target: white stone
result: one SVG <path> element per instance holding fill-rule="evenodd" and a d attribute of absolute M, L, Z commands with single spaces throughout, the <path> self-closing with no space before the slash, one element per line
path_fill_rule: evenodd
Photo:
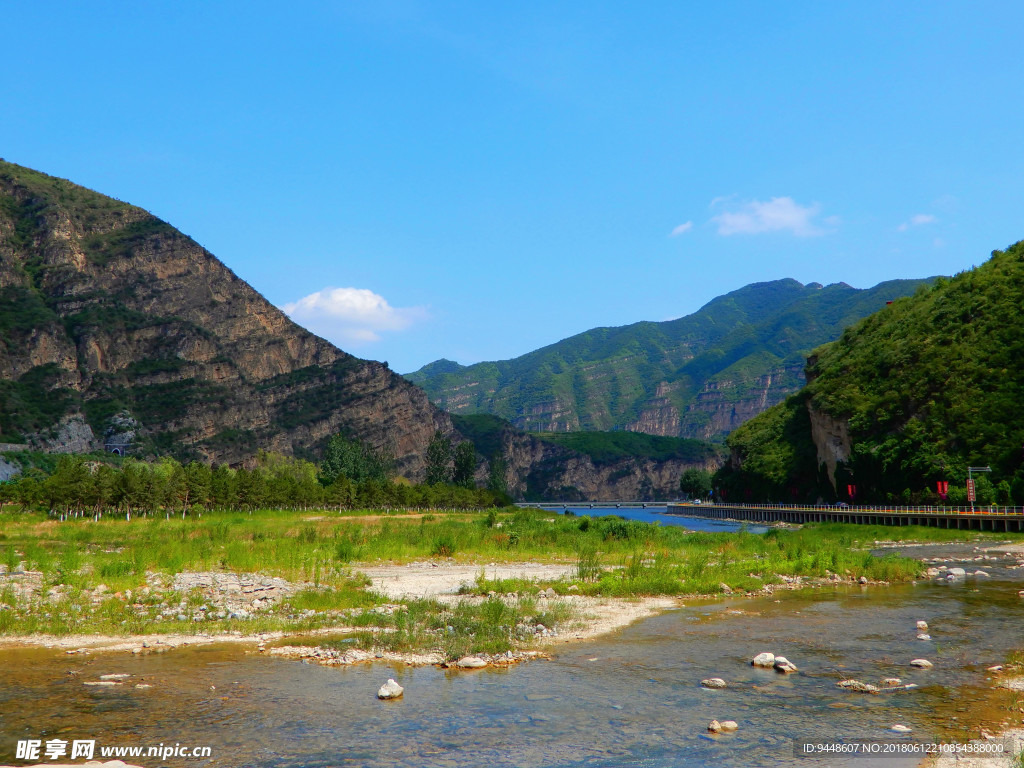
<path fill-rule="evenodd" d="M 790 673 L 798 671 L 798 668 L 784 656 L 776 656 L 773 666 L 775 670 L 782 673 Z"/>
<path fill-rule="evenodd" d="M 402 697 L 404 693 L 404 689 L 393 679 L 389 679 L 385 684 L 381 686 L 377 693 L 377 697 L 383 700 L 394 699 Z"/>
<path fill-rule="evenodd" d="M 770 668 L 774 666 L 776 658 L 774 654 L 769 652 L 763 652 L 755 656 L 751 663 L 753 666 L 766 668 Z"/>
<path fill-rule="evenodd" d="M 925 633 L 921 633 L 917 635 L 917 639 L 923 641 L 927 641 L 931 640 L 931 636 L 929 634 Z"/>
<path fill-rule="evenodd" d="M 837 682 L 837 686 L 851 691 L 869 693 L 877 693 L 879 690 L 877 686 L 852 679 L 848 679 Z"/>
<path fill-rule="evenodd" d="M 959 578 L 966 577 L 966 572 L 964 568 L 955 567 L 948 570 L 949 575 Z"/>
<path fill-rule="evenodd" d="M 458 660 L 457 667 L 461 669 L 479 669 L 487 666 L 487 661 L 479 657 L 472 656 L 468 656 Z"/>
<path fill-rule="evenodd" d="M 915 659 L 910 662 L 911 665 L 916 667 L 923 668 L 930 668 L 934 666 L 931 662 L 922 658 L 918 658 L 920 659 Z"/>
<path fill-rule="evenodd" d="M 918 620 L 916 624 L 917 629 L 922 632 L 928 632 L 929 626 L 927 622 L 923 620 Z"/>
<path fill-rule="evenodd" d="M 738 725 L 735 721 L 729 720 L 721 721 L 720 725 L 722 732 L 730 732 L 738 730 Z"/>
<path fill-rule="evenodd" d="M 124 673 L 117 673 L 113 674 L 108 674 L 100 675 L 100 680 L 124 680 L 130 677 L 130 674 Z"/>
<path fill-rule="evenodd" d="M 708 724 L 707 730 L 712 733 L 721 733 L 722 729 L 721 723 L 717 720 L 713 720 Z"/>
<path fill-rule="evenodd" d="M 889 729 L 895 732 L 904 733 L 911 732 L 912 729 L 910 727 L 900 724 L 895 724 Z"/>
<path fill-rule="evenodd" d="M 1003 665 L 995 665 L 988 668 L 987 669 L 988 672 L 997 673 L 1003 671 Z"/>
<path fill-rule="evenodd" d="M 976 577 L 989 578 L 990 576 L 991 575 L 986 572 L 981 570 L 978 570 L 974 572 L 974 576 Z"/>
<path fill-rule="evenodd" d="M 719 689 L 727 687 L 726 682 L 720 678 L 709 678 L 701 681 L 701 685 L 706 688 Z"/>

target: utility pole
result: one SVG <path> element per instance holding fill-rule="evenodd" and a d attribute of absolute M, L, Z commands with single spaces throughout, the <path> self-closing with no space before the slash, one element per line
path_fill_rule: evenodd
<path fill-rule="evenodd" d="M 972 473 L 991 472 L 991 468 L 987 466 L 983 467 L 968 467 L 968 497 L 971 504 L 971 513 L 975 513 L 975 502 L 976 496 L 974 479 L 973 481 Z"/>

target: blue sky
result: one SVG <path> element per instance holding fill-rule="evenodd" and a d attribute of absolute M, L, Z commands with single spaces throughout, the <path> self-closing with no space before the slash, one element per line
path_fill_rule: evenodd
<path fill-rule="evenodd" d="M 1024 6 L 1018 3 L 624 2 L 76 3 L 4 3 L 4 62 L 0 69 L 0 156 L 142 206 L 195 238 L 277 305 L 347 350 L 407 372 L 442 356 L 464 363 L 512 357 L 592 327 L 678 317 L 747 282 L 784 278 L 867 287 L 887 279 L 956 273 L 1024 236 L 1023 57 L 1018 53 Z"/>

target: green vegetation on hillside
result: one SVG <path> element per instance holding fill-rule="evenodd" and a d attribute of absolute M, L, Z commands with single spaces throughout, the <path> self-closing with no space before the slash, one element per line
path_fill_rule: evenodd
<path fill-rule="evenodd" d="M 637 432 L 616 431 L 612 432 L 574 432 L 540 433 L 535 435 L 540 439 L 589 456 L 596 465 L 609 464 L 626 459 L 649 459 L 655 461 L 675 460 L 698 463 L 720 458 L 722 453 L 721 448 L 706 441 L 692 439 L 655 436 Z"/>
<path fill-rule="evenodd" d="M 836 498 L 811 438 L 811 413 L 822 414 L 847 429 L 852 453 L 836 470 L 837 497 L 847 500 L 846 485 L 856 485 L 858 501 L 937 502 L 936 481 L 950 481 L 950 503 L 964 503 L 967 466 L 991 466 L 992 474 L 979 479 L 979 503 L 1024 503 L 1024 368 L 1024 327 L 1019 316 L 1024 302 L 1024 242 L 1003 251 L 996 251 L 984 265 L 918 290 L 914 297 L 897 301 L 844 332 L 838 340 L 817 350 L 808 363 L 809 384 L 803 391 L 732 433 L 728 443 L 743 459 L 742 467 L 723 470 L 717 481 L 730 493 L 775 500 Z"/>
<path fill-rule="evenodd" d="M 710 413 L 694 407 L 697 395 L 709 384 L 726 404 L 741 402 L 764 385 L 763 377 L 772 374 L 769 404 L 800 387 L 803 355 L 816 346 L 837 337 L 843 328 L 898 297 L 906 296 L 927 280 L 892 281 L 861 291 L 841 283 L 824 287 L 788 279 L 750 285 L 716 299 L 692 315 L 668 322 L 643 322 L 616 328 L 597 328 L 511 360 L 482 363 L 466 367 L 443 359 L 406 376 L 443 408 L 460 415 L 483 413 L 499 416 L 528 431 L 571 430 L 601 431 L 626 428 L 650 401 L 663 397 L 676 409 L 681 420 L 680 435 L 722 436 L 708 426 Z M 657 394 L 661 383 L 669 385 Z"/>

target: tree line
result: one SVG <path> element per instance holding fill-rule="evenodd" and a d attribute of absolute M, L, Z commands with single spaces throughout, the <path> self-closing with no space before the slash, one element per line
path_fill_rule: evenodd
<path fill-rule="evenodd" d="M 428 482 L 416 485 L 395 476 L 393 459 L 383 452 L 376 451 L 357 440 L 336 436 L 329 441 L 321 464 L 273 453 L 261 452 L 252 468 L 209 465 L 196 461 L 184 464 L 170 457 L 148 462 L 129 458 L 118 465 L 81 455 L 61 455 L 51 473 L 34 467 L 0 484 L 0 513 L 7 504 L 17 505 L 21 510 L 42 509 L 61 516 L 120 514 L 127 515 L 186 514 L 212 510 L 250 511 L 262 508 L 290 509 L 429 508 L 467 509 L 499 506 L 509 502 L 507 494 L 487 488 L 478 489 L 471 480 L 455 484 L 458 453 L 451 451 L 436 459 L 433 474 L 428 463 Z M 454 466 L 438 481 L 443 461 Z"/>

